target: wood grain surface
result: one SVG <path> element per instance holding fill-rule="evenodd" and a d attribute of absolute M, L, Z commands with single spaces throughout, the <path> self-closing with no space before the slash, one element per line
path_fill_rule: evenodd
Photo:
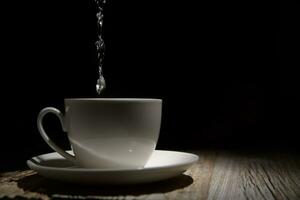
<path fill-rule="evenodd" d="M 100 199 L 129 200 L 133 199 L 142 200 L 159 200 L 178 199 L 182 200 L 221 199 L 288 199 L 295 200 L 300 199 L 300 156 L 295 153 L 262 152 L 214 151 L 198 151 L 192 153 L 197 153 L 200 157 L 199 162 L 194 165 L 182 175 L 172 179 L 160 182 L 142 185 L 126 186 L 116 186 L 112 187 L 104 186 L 87 186 L 73 185 L 53 181 L 43 178 L 31 170 L 9 172 L 0 174 L 0 199 L 87 199 Z"/>

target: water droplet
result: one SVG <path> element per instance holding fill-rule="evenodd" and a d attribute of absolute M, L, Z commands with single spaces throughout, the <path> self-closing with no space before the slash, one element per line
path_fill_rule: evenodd
<path fill-rule="evenodd" d="M 96 15 L 97 19 L 98 33 L 98 39 L 95 43 L 96 48 L 97 52 L 98 65 L 99 71 L 99 79 L 97 80 L 96 89 L 97 94 L 100 95 L 102 91 L 106 88 L 106 83 L 103 74 L 102 70 L 104 57 L 105 48 L 105 44 L 103 39 L 102 36 L 103 18 L 104 18 L 103 11 L 103 7 L 106 2 L 106 0 L 95 0 L 95 2 L 97 6 L 98 11 Z"/>
<path fill-rule="evenodd" d="M 98 80 L 97 79 L 96 90 L 98 95 L 100 95 L 101 92 L 106 88 L 106 84 L 105 80 L 103 76 L 100 76 Z"/>

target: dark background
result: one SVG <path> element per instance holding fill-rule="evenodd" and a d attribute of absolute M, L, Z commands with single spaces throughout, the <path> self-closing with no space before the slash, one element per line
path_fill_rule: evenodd
<path fill-rule="evenodd" d="M 165 1 L 120 1 L 108 0 L 104 10 L 104 37 L 107 49 L 103 71 L 107 82 L 107 88 L 102 97 L 124 97 L 163 98 L 163 117 L 158 149 L 237 148 L 246 147 L 251 149 L 270 148 L 297 148 L 299 129 L 299 92 L 300 83 L 296 69 L 299 65 L 298 57 L 298 39 L 296 6 L 292 4 L 254 2 L 189 2 L 169 0 Z M 36 127 L 36 116 L 43 107 L 53 106 L 63 110 L 63 99 L 73 97 L 96 97 L 95 86 L 97 76 L 96 55 L 94 43 L 96 39 L 96 9 L 93 0 L 62 0 L 36 1 L 16 1 L 6 2 L 1 8 L 1 66 L 1 135 L 0 141 L 1 169 L 10 169 L 25 165 L 25 160 L 32 156 L 52 151 L 41 138 Z M 62 132 L 57 119 L 52 116 L 48 116 L 45 123 L 49 134 L 61 145 L 68 149 L 67 137 Z"/>

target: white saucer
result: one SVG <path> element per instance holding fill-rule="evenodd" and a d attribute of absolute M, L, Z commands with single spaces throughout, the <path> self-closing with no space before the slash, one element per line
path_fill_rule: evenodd
<path fill-rule="evenodd" d="M 36 171 L 41 175 L 48 178 L 61 181 L 84 184 L 111 184 L 115 185 L 124 184 L 134 184 L 154 182 L 171 178 L 181 174 L 186 170 L 194 163 L 198 160 L 198 156 L 190 153 L 170 151 L 155 150 L 145 167 L 141 169 L 94 169 L 82 168 L 75 166 L 69 161 L 64 158 L 57 153 L 50 153 L 34 157 L 27 161 L 27 165 L 32 169 Z"/>

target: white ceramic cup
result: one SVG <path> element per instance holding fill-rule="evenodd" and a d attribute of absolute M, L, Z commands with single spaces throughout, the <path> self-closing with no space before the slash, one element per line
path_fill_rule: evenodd
<path fill-rule="evenodd" d="M 41 135 L 48 145 L 54 150 L 67 159 L 82 167 L 91 168 L 142 168 L 146 163 L 155 149 L 160 130 L 162 105 L 162 100 L 157 99 L 94 98 L 84 99 L 65 99 L 65 116 L 58 109 L 51 107 L 44 108 L 39 114 L 37 122 L 38 128 Z M 44 130 L 42 123 L 44 116 L 48 113 L 53 113 L 60 119 L 63 129 L 67 133 L 74 155 L 68 153 L 56 145 L 48 136 Z"/>

